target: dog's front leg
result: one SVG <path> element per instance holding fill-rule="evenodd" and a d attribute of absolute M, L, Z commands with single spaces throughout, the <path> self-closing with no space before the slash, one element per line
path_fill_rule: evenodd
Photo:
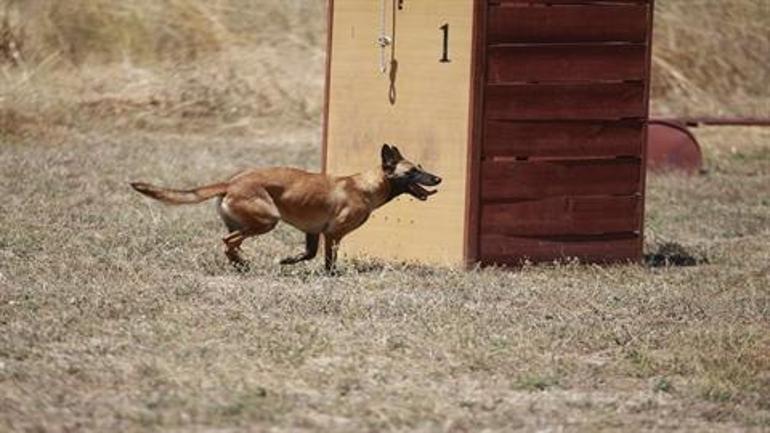
<path fill-rule="evenodd" d="M 324 236 L 325 258 L 325 268 L 328 273 L 334 273 L 339 245 L 341 239 L 336 237 L 326 235 Z"/>
<path fill-rule="evenodd" d="M 305 252 L 299 254 L 294 256 L 288 257 L 280 261 L 280 265 L 288 265 L 295 264 L 302 261 L 312 260 L 316 256 L 318 249 L 319 245 L 319 241 L 320 235 L 316 234 L 306 233 L 306 247 Z"/>

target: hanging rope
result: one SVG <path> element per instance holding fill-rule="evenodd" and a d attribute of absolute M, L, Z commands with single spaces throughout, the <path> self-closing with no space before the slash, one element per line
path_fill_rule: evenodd
<path fill-rule="evenodd" d="M 381 11 L 380 34 L 377 40 L 377 44 L 380 48 L 380 73 L 383 74 L 387 71 L 387 57 L 386 50 L 392 43 L 392 37 L 387 35 L 386 22 L 387 7 L 386 4 L 388 0 L 381 0 Z"/>

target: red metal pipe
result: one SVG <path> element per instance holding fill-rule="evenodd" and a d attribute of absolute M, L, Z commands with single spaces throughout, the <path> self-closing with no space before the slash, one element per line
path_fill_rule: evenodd
<path fill-rule="evenodd" d="M 658 120 L 683 124 L 690 127 L 707 126 L 757 126 L 766 127 L 770 126 L 770 118 L 752 117 L 683 117 L 681 118 L 657 119 Z"/>
<path fill-rule="evenodd" d="M 686 125 L 680 121 L 676 121 L 656 119 L 651 119 L 649 122 L 647 152 L 648 162 L 648 169 L 655 170 L 679 169 L 692 174 L 699 172 L 702 167 L 703 159 L 699 145 L 695 136 L 688 130 Z"/>

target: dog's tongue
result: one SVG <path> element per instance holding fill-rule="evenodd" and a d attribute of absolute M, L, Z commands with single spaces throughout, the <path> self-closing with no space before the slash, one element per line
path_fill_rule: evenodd
<path fill-rule="evenodd" d="M 436 190 L 427 190 L 423 188 L 417 184 L 410 184 L 409 188 L 412 195 L 420 200 L 424 201 L 430 196 L 436 193 Z"/>

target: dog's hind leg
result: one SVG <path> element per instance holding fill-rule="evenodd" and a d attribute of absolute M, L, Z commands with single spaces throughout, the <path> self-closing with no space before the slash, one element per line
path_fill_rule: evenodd
<path fill-rule="evenodd" d="M 249 264 L 240 256 L 240 246 L 245 239 L 271 231 L 276 225 L 280 219 L 280 214 L 272 199 L 266 191 L 262 189 L 247 197 L 227 194 L 221 201 L 219 205 L 220 215 L 230 232 L 223 240 L 225 247 L 225 254 L 234 266 L 241 270 Z"/>
<path fill-rule="evenodd" d="M 302 261 L 312 260 L 316 256 L 319 246 L 319 241 L 320 235 L 316 234 L 306 233 L 306 248 L 305 252 L 281 260 L 280 264 L 285 265 L 289 265 L 298 263 Z"/>
<path fill-rule="evenodd" d="M 247 237 L 242 233 L 237 230 L 222 238 L 225 245 L 225 254 L 233 266 L 234 266 L 240 270 L 248 270 L 249 262 L 242 258 L 240 254 L 240 246 Z"/>
<path fill-rule="evenodd" d="M 218 197 L 216 204 L 216 208 L 219 215 L 222 221 L 226 227 L 229 233 L 232 233 L 242 229 L 243 228 L 242 224 L 233 217 L 230 213 L 231 212 L 229 207 L 223 205 L 223 201 L 224 197 Z"/>

